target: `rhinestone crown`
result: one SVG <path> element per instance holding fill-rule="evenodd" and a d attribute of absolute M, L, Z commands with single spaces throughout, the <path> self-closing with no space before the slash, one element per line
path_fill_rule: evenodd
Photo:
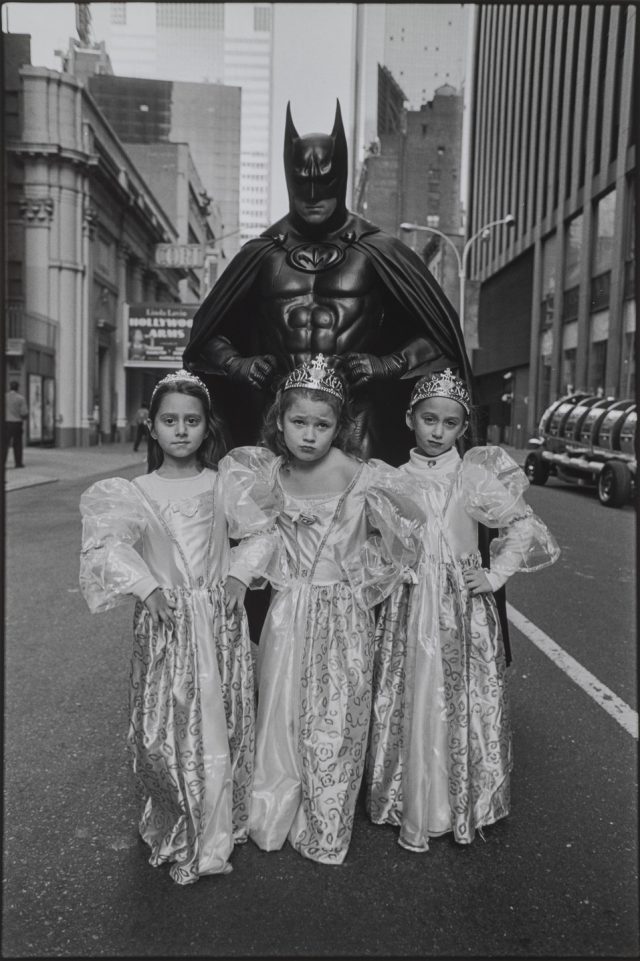
<path fill-rule="evenodd" d="M 470 411 L 470 394 L 464 382 L 451 372 L 451 368 L 442 371 L 427 377 L 423 377 L 418 381 L 411 394 L 410 407 L 411 411 L 421 400 L 433 397 L 445 397 L 456 401 L 462 405 L 468 415 Z"/>
<path fill-rule="evenodd" d="M 160 380 L 154 387 L 151 397 L 151 401 L 160 387 L 173 385 L 179 383 L 190 383 L 200 388 L 206 395 L 209 407 L 211 407 L 211 400 L 209 392 L 203 381 L 195 375 L 184 369 L 179 369 L 181 370 L 173 371 Z"/>
<path fill-rule="evenodd" d="M 283 391 L 296 388 L 318 390 L 331 394 L 340 400 L 344 402 L 344 387 L 339 377 L 328 367 L 327 360 L 322 354 L 317 354 L 312 360 L 297 367 L 287 376 L 283 387 Z"/>

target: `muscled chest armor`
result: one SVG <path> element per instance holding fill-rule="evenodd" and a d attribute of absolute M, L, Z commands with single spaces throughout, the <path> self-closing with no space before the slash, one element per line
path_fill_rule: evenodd
<path fill-rule="evenodd" d="M 289 364 L 296 364 L 316 353 L 340 354 L 350 351 L 367 351 L 372 349 L 383 317 L 381 289 L 376 273 L 366 255 L 339 241 L 287 241 L 271 252 L 261 266 L 257 284 L 260 336 L 265 350 L 288 358 Z"/>

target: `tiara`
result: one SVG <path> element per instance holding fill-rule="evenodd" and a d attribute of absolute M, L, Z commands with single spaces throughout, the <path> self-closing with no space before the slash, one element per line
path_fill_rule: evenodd
<path fill-rule="evenodd" d="M 416 404 L 425 399 L 433 397 L 445 397 L 456 401 L 462 405 L 468 415 L 470 411 L 470 394 L 464 382 L 452 373 L 450 367 L 431 376 L 421 378 L 412 391 L 410 403 L 410 411 L 414 408 Z"/>
<path fill-rule="evenodd" d="M 159 388 L 166 386 L 171 386 L 178 383 L 189 383 L 200 388 L 206 395 L 209 407 L 211 407 L 211 400 L 209 392 L 203 381 L 195 375 L 184 369 L 179 369 L 181 370 L 173 371 L 160 380 L 154 387 L 151 397 L 152 402 L 155 395 Z"/>
<path fill-rule="evenodd" d="M 306 362 L 295 368 L 287 377 L 283 387 L 283 391 L 296 388 L 318 390 L 331 394 L 343 402 L 345 397 L 343 384 L 338 376 L 328 367 L 326 358 L 322 354 L 318 354 L 310 362 Z"/>

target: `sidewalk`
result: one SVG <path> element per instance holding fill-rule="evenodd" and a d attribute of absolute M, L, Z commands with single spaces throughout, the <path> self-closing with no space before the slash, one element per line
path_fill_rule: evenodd
<path fill-rule="evenodd" d="M 116 474 L 119 469 L 137 465 L 140 473 L 146 472 L 146 445 L 142 444 L 138 452 L 134 452 L 130 442 L 124 442 L 90 447 L 52 448 L 26 447 L 24 451 L 24 469 L 13 468 L 13 451 L 9 452 L 8 458 L 9 464 L 5 471 L 5 492 L 65 480 L 74 480 L 103 473 Z M 504 450 L 522 467 L 528 451 L 516 449 L 502 444 Z"/>
<path fill-rule="evenodd" d="M 57 448 L 24 447 L 24 468 L 16 469 L 13 465 L 13 451 L 9 451 L 5 471 L 5 492 L 59 481 L 80 479 L 103 473 L 114 473 L 123 468 L 138 465 L 140 474 L 146 471 L 146 444 L 142 444 L 138 452 L 133 451 L 131 441 L 87 447 Z"/>

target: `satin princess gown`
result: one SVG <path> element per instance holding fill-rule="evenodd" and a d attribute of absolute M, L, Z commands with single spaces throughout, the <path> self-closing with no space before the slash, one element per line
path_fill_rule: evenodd
<path fill-rule="evenodd" d="M 258 646 L 258 707 L 256 733 L 256 763 L 250 813 L 250 837 L 261 849 L 279 850 L 287 839 L 302 856 L 327 864 L 342 864 L 349 847 L 357 798 L 363 773 L 370 720 L 374 632 L 373 606 L 407 576 L 407 568 L 416 561 L 419 546 L 418 531 L 424 516 L 397 471 L 379 462 L 359 463 L 355 477 L 344 491 L 315 497 L 298 497 L 286 492 L 281 483 L 282 459 L 264 449 L 246 448 L 231 452 L 271 485 L 279 506 L 277 525 L 281 541 L 267 574 L 272 587 L 272 598 Z"/>
<path fill-rule="evenodd" d="M 81 497 L 80 507 L 83 521 L 80 586 L 91 612 L 105 611 L 136 596 L 130 680 L 130 716 L 128 743 L 143 804 L 138 831 L 151 850 L 149 861 L 154 866 L 171 861 L 170 875 L 178 884 L 188 884 L 207 874 L 226 873 L 233 845 L 247 840 L 250 792 L 253 772 L 255 721 L 253 663 L 245 615 L 229 609 L 225 585 L 231 562 L 228 534 L 239 537 L 268 529 L 273 523 L 254 498 L 257 489 L 234 487 L 223 471 L 206 470 L 189 479 L 167 479 L 154 472 L 133 480 L 114 478 L 93 484 Z M 158 586 L 175 604 L 175 629 L 161 623 L 156 631 L 142 599 Z M 237 559 L 238 569 L 247 580 L 251 575 L 253 546 Z M 268 533 L 259 542 L 268 549 Z"/>
<path fill-rule="evenodd" d="M 505 680 L 506 663 L 493 592 L 473 596 L 464 584 L 464 570 L 483 567 L 477 547 L 477 522 L 499 530 L 499 536 L 491 542 L 491 562 L 488 577 L 494 592 L 516 571 L 534 572 L 556 561 L 560 549 L 542 521 L 534 515 L 522 496 L 529 484 L 524 473 L 501 447 L 475 447 L 461 459 L 455 448 L 434 459 L 412 450 L 409 462 L 400 468 L 422 500 L 428 518 L 422 533 L 423 545 L 414 585 L 400 587 L 385 601 L 378 620 L 372 728 L 367 761 L 367 808 L 372 821 L 399 826 L 399 844 L 413 851 L 427 851 L 430 837 L 452 832 L 456 843 L 470 843 L 477 831 L 510 813 L 511 732 Z"/>

